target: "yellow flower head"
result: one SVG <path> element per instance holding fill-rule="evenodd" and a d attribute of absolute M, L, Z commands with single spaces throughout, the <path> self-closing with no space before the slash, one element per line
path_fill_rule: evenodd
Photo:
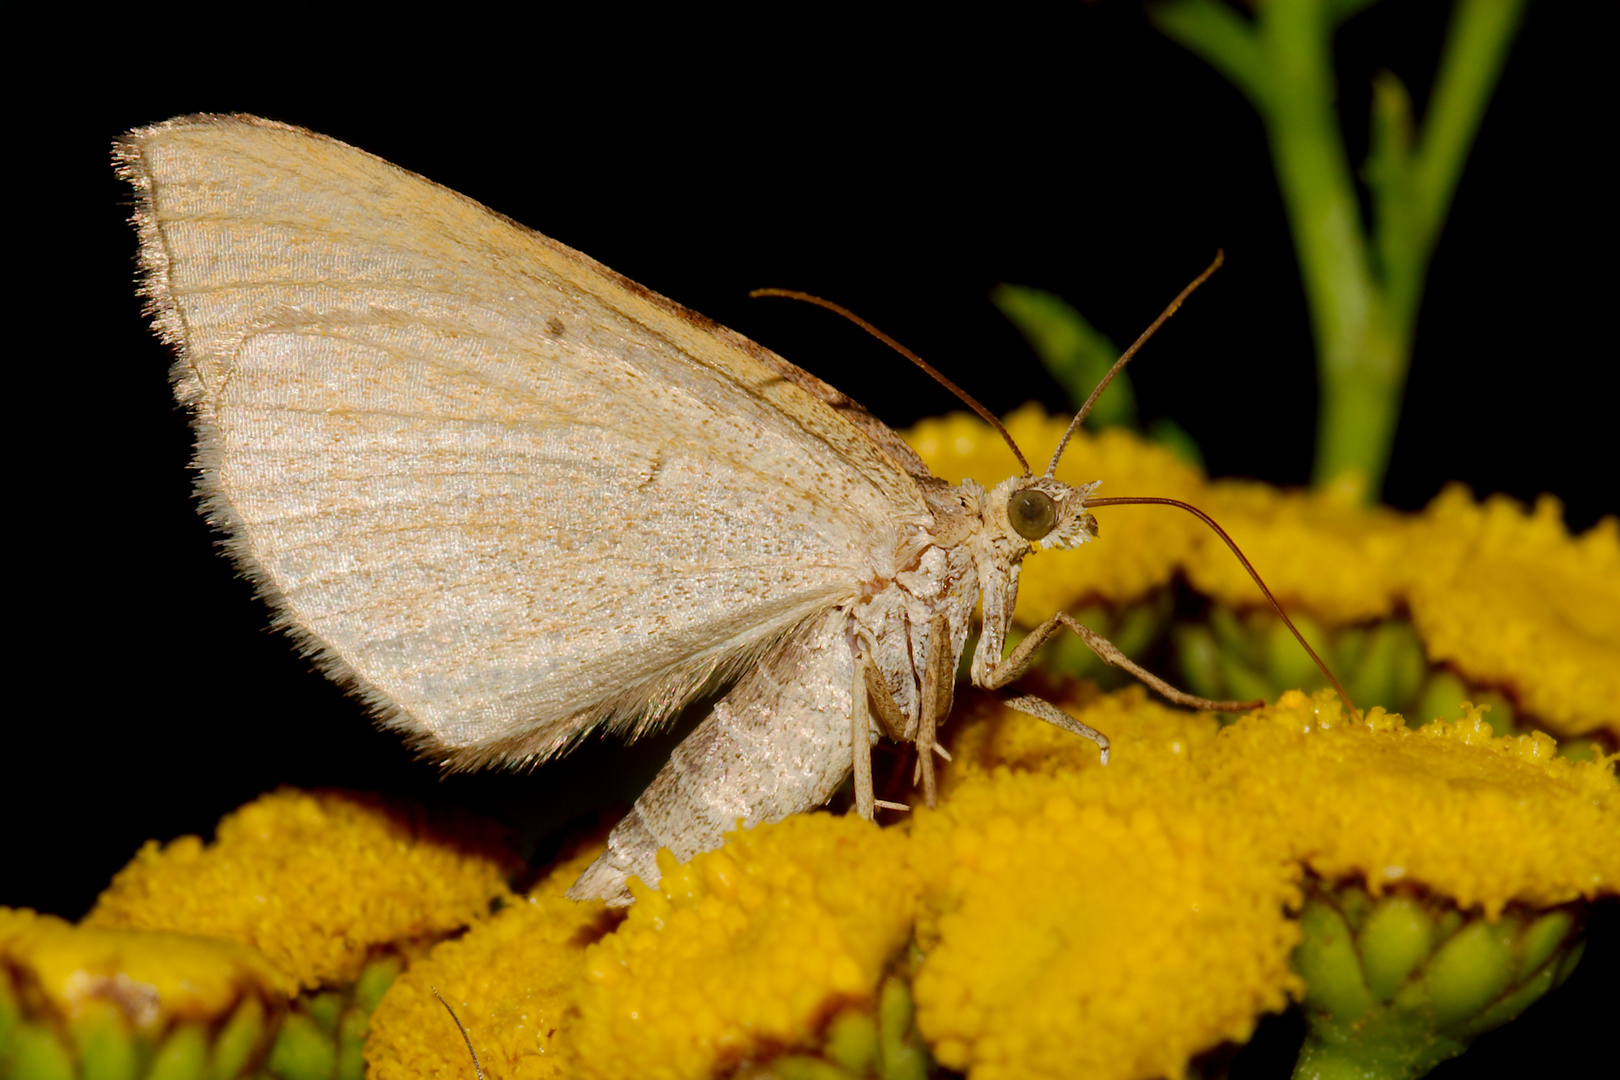
<path fill-rule="evenodd" d="M 282 790 L 249 803 L 221 820 L 211 845 L 192 835 L 162 846 L 150 841 L 116 877 L 85 921 L 88 926 L 168 929 L 231 938 L 254 946 L 305 988 L 355 981 L 374 947 L 424 945 L 487 914 L 491 900 L 502 895 L 513 860 L 488 830 L 468 823 L 439 823 L 420 810 L 350 793 L 312 793 Z"/>
<path fill-rule="evenodd" d="M 487 1080 L 547 1080 L 576 1077 L 581 1067 L 563 1030 L 574 1020 L 574 1000 L 586 947 L 612 928 L 617 919 L 599 903 L 579 903 L 563 899 L 562 892 L 601 850 L 598 846 L 558 866 L 544 884 L 459 938 L 444 942 L 395 981 L 373 1015 L 365 1052 L 369 1076 L 376 1080 L 418 1080 L 425 1077 L 463 1078 L 473 1070 L 468 1041 Z"/>
<path fill-rule="evenodd" d="M 981 1079 L 1018 1078 L 1179 1076 L 1192 1056 L 1227 1039 L 1246 1039 L 1259 1013 L 1282 1007 L 1295 984 L 1287 963 L 1298 933 L 1285 911 L 1295 900 L 1294 869 L 1269 842 L 1213 816 L 1193 785 L 1187 754 L 1143 733 L 1140 755 L 1123 745 L 1109 768 L 1033 773 L 998 769 L 964 780 L 938 812 L 920 814 L 913 832 L 913 857 L 925 882 L 925 912 L 917 930 L 924 957 L 915 985 L 919 1027 L 941 1063 Z"/>
<path fill-rule="evenodd" d="M 290 979 L 267 962 L 256 950 L 235 942 L 180 933 L 75 926 L 56 917 L 0 907 L 0 956 L 8 969 L 30 972 L 29 982 L 48 999 L 57 1014 L 71 1022 L 96 1009 L 113 1008 L 138 1028 L 189 1020 L 217 1021 L 250 995 L 284 1000 L 296 991 Z"/>
<path fill-rule="evenodd" d="M 953 762 L 941 775 L 942 791 L 948 793 L 962 781 L 1004 768 L 1019 772 L 1062 774 L 1102 768 L 1095 745 L 1053 726 L 1013 712 L 988 693 L 963 692 L 945 732 Z M 1116 693 L 1102 694 L 1093 684 L 1069 680 L 1057 683 L 1057 692 L 1044 695 L 1071 716 L 1108 735 L 1112 749 L 1112 770 L 1151 768 L 1157 774 L 1167 773 L 1165 758 L 1187 760 L 1214 740 L 1219 725 L 1211 715 L 1172 708 L 1151 697 L 1137 684 Z"/>
<path fill-rule="evenodd" d="M 634 885 L 636 899 L 622 927 L 587 949 L 577 1025 L 570 1034 L 584 1076 L 668 1078 L 703 1077 L 765 1049 L 812 1045 L 822 1025 L 843 1005 L 870 1001 L 886 964 L 903 948 L 911 929 L 916 889 L 905 856 L 904 835 L 854 818 L 811 813 L 739 833 L 722 849 L 699 855 L 683 866 L 660 853 L 662 880 L 657 891 Z"/>
<path fill-rule="evenodd" d="M 1171 454 L 1117 428 L 1096 435 L 1077 432 L 1057 472 L 1067 482 L 1107 481 L 1102 494 L 1177 497 L 1201 507 L 1227 531 L 1292 614 L 1329 628 L 1365 629 L 1362 624 L 1410 615 L 1430 662 L 1447 664 L 1478 687 L 1508 689 L 1531 719 L 1567 736 L 1620 727 L 1620 520 L 1608 518 L 1579 539 L 1567 536 L 1556 500 L 1544 496 L 1529 515 L 1502 497 L 1477 505 L 1460 486 L 1448 489 L 1420 516 L 1362 505 L 1344 488 L 1291 493 L 1249 481 L 1207 482 Z M 1032 627 L 1055 611 L 1095 601 L 1118 605 L 1140 599 L 1182 572 L 1197 591 L 1232 608 L 1261 608 L 1262 594 L 1219 537 L 1189 516 L 1143 508 L 1100 508 L 1098 543 L 1029 559 L 1023 566 L 1016 617 Z M 1001 478 L 1019 468 L 1000 437 L 972 415 L 956 414 L 920 423 L 906 436 L 932 470 L 946 480 Z M 1038 470 L 1065 429 L 1067 419 L 1027 405 L 1006 417 L 1007 427 Z M 1374 664 L 1370 686 L 1384 687 L 1382 656 L 1346 660 Z"/>
<path fill-rule="evenodd" d="M 1582 537 L 1571 538 L 1563 527 L 1558 501 L 1544 495 L 1529 514 L 1507 498 L 1493 497 L 1477 505 L 1461 485 L 1447 488 L 1425 511 L 1412 556 L 1411 611 L 1432 661 L 1450 663 L 1475 682 L 1510 687 L 1526 711 L 1562 734 L 1578 735 L 1604 728 L 1620 736 L 1620 520 L 1609 516 Z"/>
<path fill-rule="evenodd" d="M 1290 885 L 1304 867 L 1329 880 L 1364 879 L 1375 893 L 1396 884 L 1495 917 L 1511 902 L 1542 909 L 1620 891 L 1620 792 L 1610 763 L 1560 759 L 1546 735 L 1496 738 L 1478 714 L 1409 731 L 1400 718 L 1375 709 L 1364 722 L 1347 719 L 1336 696 L 1289 693 L 1277 704 L 1221 729 L 1208 717 L 1165 710 L 1134 689 L 1114 696 L 1071 695 L 1064 708 L 1113 738 L 1113 763 L 1065 748 L 1072 736 L 980 703 L 954 731 L 946 802 L 914 823 L 912 851 L 924 889 L 918 936 L 925 958 L 915 984 L 920 1026 L 941 1063 L 980 1076 L 1175 1076 L 1192 1055 L 1226 1038 L 1245 1038 L 1254 1017 L 1299 989 L 1285 965 L 1297 931 L 1288 911 L 1298 900 Z"/>
<path fill-rule="evenodd" d="M 1388 616 L 1396 609 L 1401 597 L 1408 543 L 1404 518 L 1395 511 L 1353 503 L 1334 491 L 1287 492 L 1253 481 L 1218 481 L 1191 499 L 1222 526 L 1262 575 L 1270 589 L 1292 613 L 1308 613 L 1327 623 L 1349 623 Z M 1264 605 L 1264 599 L 1245 569 L 1215 533 L 1201 526 L 1193 552 L 1185 565 L 1189 581 L 1200 592 L 1237 608 Z"/>
<path fill-rule="evenodd" d="M 1464 911 L 1478 904 L 1491 919 L 1509 902 L 1545 907 L 1614 892 L 1620 888 L 1620 794 L 1611 761 L 1577 762 L 1556 756 L 1553 740 L 1541 733 L 1496 738 L 1476 709 L 1460 721 L 1436 721 L 1413 731 L 1401 718 L 1374 707 L 1360 722 L 1347 719 L 1337 698 L 1325 691 L 1312 698 L 1290 691 L 1275 704 L 1224 729 L 1199 762 L 1209 784 L 1228 791 L 1250 827 L 1285 839 L 1293 855 L 1326 879 L 1358 877 L 1375 893 L 1398 882 L 1449 897 Z"/>
<path fill-rule="evenodd" d="M 0 1075 L 24 1077 L 197 1075 L 205 1066 L 217 1077 L 235 1077 L 263 1061 L 297 987 L 249 945 L 173 932 L 73 926 L 58 918 L 0 907 Z"/>

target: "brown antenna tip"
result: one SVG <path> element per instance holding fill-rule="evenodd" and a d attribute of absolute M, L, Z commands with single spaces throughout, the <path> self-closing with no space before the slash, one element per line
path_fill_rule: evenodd
<path fill-rule="evenodd" d="M 991 412 L 914 352 L 869 322 L 837 303 L 801 291 L 775 288 L 761 288 L 750 291 L 750 297 L 779 297 L 799 300 L 835 312 L 866 331 L 908 359 L 968 406 L 999 433 L 1010 448 L 1023 470 L 1025 476 L 1031 475 L 1032 469 L 1007 430 Z"/>
<path fill-rule="evenodd" d="M 1149 326 L 1126 350 L 1098 383 L 1070 423 L 1053 454 L 1045 475 L 1051 477 L 1065 448 L 1101 393 L 1147 341 L 1179 308 L 1193 291 L 1201 286 L 1224 262 L 1224 251 L 1218 249 L 1212 263 L 1180 292 Z"/>

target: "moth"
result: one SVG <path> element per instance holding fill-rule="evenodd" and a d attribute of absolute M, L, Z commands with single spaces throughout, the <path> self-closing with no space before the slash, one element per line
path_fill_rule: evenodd
<path fill-rule="evenodd" d="M 970 664 L 973 684 L 1005 693 L 1010 706 L 1094 741 L 1106 761 L 1108 738 L 1041 699 L 1009 690 L 1041 642 L 1063 626 L 1180 702 L 1228 707 L 1175 692 L 1061 612 L 1004 654 L 1022 561 L 1034 544 L 1069 549 L 1096 536 L 1092 490 L 1028 471 L 991 487 L 937 480 L 900 437 L 839 391 L 755 343 L 464 197 L 342 142 L 250 116 L 198 115 L 132 131 L 115 145 L 116 168 L 136 189 L 142 287 L 157 333 L 177 351 L 172 382 L 193 418 L 203 508 L 284 629 L 390 727 L 447 768 L 541 764 L 599 729 L 632 739 L 672 719 L 688 702 L 723 691 L 575 885 L 571 895 L 629 904 L 628 877 L 656 884 L 660 846 L 686 860 L 738 826 L 779 819 L 826 802 L 853 770 L 857 812 L 875 814 L 870 748 L 881 735 L 915 744 L 923 799 L 933 802 L 935 729 L 948 710 L 975 603 L 983 598 L 982 630 Z"/>

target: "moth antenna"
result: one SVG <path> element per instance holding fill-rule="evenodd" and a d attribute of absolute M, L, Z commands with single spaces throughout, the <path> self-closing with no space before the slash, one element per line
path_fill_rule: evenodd
<path fill-rule="evenodd" d="M 1023 469 L 1024 477 L 1032 475 L 1031 467 L 1007 430 L 989 410 L 915 353 L 875 326 L 841 305 L 802 291 L 774 288 L 763 288 L 750 291 L 750 297 L 780 297 L 794 299 L 817 305 L 840 315 L 866 331 L 911 361 L 970 408 L 997 431 L 1010 448 Z"/>
<path fill-rule="evenodd" d="M 484 1075 L 467 1031 L 451 1007 L 434 986 L 430 986 L 430 990 L 445 1008 L 462 1035 L 473 1061 L 477 1080 L 484 1080 Z"/>
<path fill-rule="evenodd" d="M 1229 535 L 1207 514 L 1195 506 L 1175 499 L 1156 497 L 1105 497 L 1085 500 L 1085 508 L 1113 505 L 1150 504 L 1175 506 L 1195 515 L 1213 530 L 1228 546 L 1245 568 L 1284 623 L 1335 689 L 1353 714 L 1356 708 L 1343 686 L 1297 628 L 1249 561 Z"/>
<path fill-rule="evenodd" d="M 1170 316 L 1174 314 L 1191 293 L 1203 284 L 1224 263 L 1224 251 L 1218 249 L 1215 258 L 1209 266 L 1180 292 L 1150 325 L 1122 355 L 1099 382 L 1070 423 L 1052 456 L 1045 476 L 1051 478 L 1066 446 L 1102 392 L 1119 372 L 1134 356 L 1140 348 Z"/>

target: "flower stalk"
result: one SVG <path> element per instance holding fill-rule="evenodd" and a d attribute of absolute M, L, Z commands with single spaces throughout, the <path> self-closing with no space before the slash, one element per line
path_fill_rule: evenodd
<path fill-rule="evenodd" d="M 1376 498 L 1386 473 L 1407 374 L 1427 268 L 1445 220 L 1462 168 L 1524 10 L 1523 0 L 1461 0 L 1456 7 L 1425 120 L 1418 124 L 1405 86 L 1392 72 L 1379 72 L 1373 79 L 1371 147 L 1363 172 L 1372 226 L 1363 221 L 1355 180 L 1336 114 L 1337 82 L 1332 64 L 1332 35 L 1339 24 L 1365 6 L 1365 0 L 1279 0 L 1257 5 L 1252 21 L 1217 0 L 1174 0 L 1149 10 L 1159 29 L 1218 69 L 1249 98 L 1266 127 L 1312 319 L 1321 391 L 1313 483 L 1364 500 Z"/>

